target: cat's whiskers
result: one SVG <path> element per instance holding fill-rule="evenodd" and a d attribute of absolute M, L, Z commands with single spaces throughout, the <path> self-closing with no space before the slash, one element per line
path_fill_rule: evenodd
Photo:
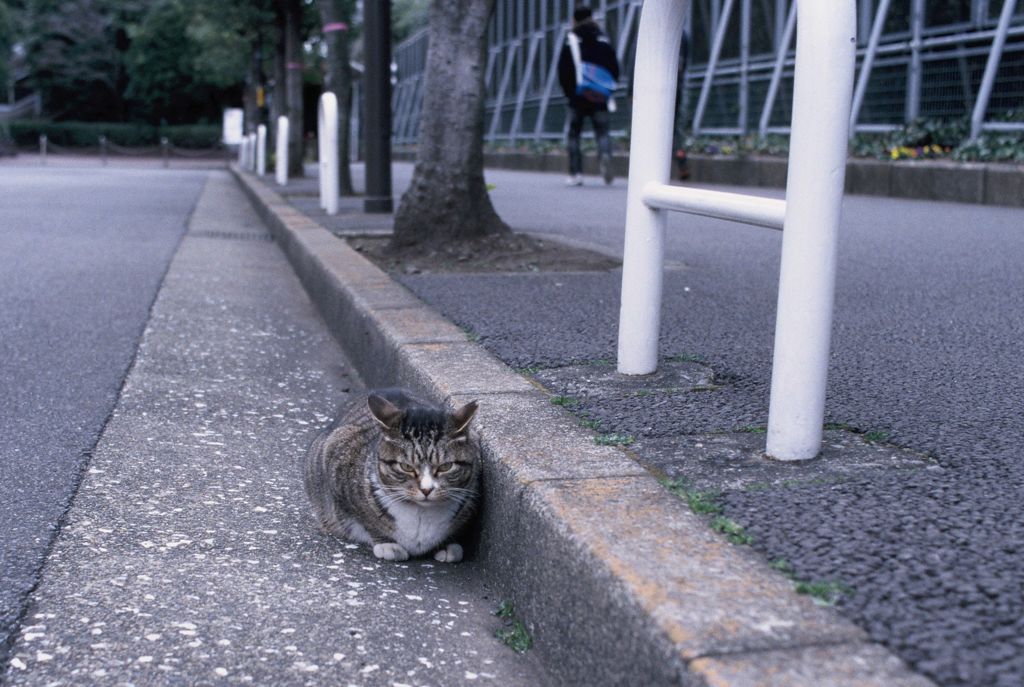
<path fill-rule="evenodd" d="M 378 493 L 381 503 L 385 508 L 399 502 L 408 502 L 413 500 L 406 490 L 400 487 L 386 487 L 382 485 L 379 489 Z"/>

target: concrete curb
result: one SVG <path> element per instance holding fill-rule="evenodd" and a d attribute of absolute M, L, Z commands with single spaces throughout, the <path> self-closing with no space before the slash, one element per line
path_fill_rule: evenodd
<path fill-rule="evenodd" d="M 751 551 L 728 543 L 683 507 L 623 450 L 598 446 L 567 412 L 552 405 L 541 391 L 467 339 L 466 335 L 348 246 L 293 207 L 261 181 L 233 166 L 232 171 L 273 233 L 331 329 L 369 384 L 403 384 L 453 405 L 474 398 L 482 400 L 477 422 L 485 448 L 485 501 L 476 553 L 501 596 L 510 600 L 531 631 L 539 658 L 560 684 L 627 685 L 867 685 L 917 687 L 932 684 L 907 670 L 900 660 L 868 641 L 863 631 L 831 611 L 795 594 L 789 581 L 771 570 Z"/>
<path fill-rule="evenodd" d="M 1020 207 L 1024 207 L 1024 165 L 997 163 L 961 163 L 944 160 L 906 161 L 890 161 L 867 159 L 848 159 L 844 192 L 849 194 Z M 775 188 L 785 188 L 788 165 L 784 158 L 761 156 L 734 157 L 691 154 L 688 158 L 689 182 Z M 567 158 L 565 152 L 533 153 L 492 153 L 485 153 L 485 164 L 487 168 L 567 173 Z M 613 159 L 613 171 L 619 178 L 628 176 L 628 155 L 616 155 Z M 584 159 L 584 174 L 598 175 L 597 162 L 592 154 Z M 394 159 L 414 161 L 414 154 L 407 151 L 394 153 Z"/>

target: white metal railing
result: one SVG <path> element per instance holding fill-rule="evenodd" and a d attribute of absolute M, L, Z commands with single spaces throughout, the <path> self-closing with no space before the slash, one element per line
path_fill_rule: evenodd
<path fill-rule="evenodd" d="M 674 187 L 668 185 L 678 54 L 687 3 L 676 0 L 647 0 L 642 10 L 637 44 L 618 350 L 618 371 L 625 374 L 650 374 L 657 369 L 663 275 L 663 248 L 667 209 L 784 229 L 766 452 L 779 460 L 800 460 L 816 457 L 821 445 L 834 294 L 837 234 L 844 179 L 856 44 L 855 0 L 797 0 L 797 43 L 793 113 L 786 201 Z"/>
<path fill-rule="evenodd" d="M 327 91 L 321 95 L 318 108 L 318 151 L 320 206 L 330 216 L 338 213 L 340 181 L 339 174 L 338 144 L 339 126 L 337 99 L 335 93 Z"/>

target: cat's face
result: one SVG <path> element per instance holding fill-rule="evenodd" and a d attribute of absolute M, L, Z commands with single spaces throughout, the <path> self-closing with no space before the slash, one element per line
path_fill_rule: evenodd
<path fill-rule="evenodd" d="M 471 485 L 471 481 L 475 473 L 475 451 L 469 449 L 467 437 L 391 435 L 384 433 L 378 454 L 378 470 L 382 485 L 402 495 L 404 500 L 423 505 L 435 504 L 458 496 Z"/>
<path fill-rule="evenodd" d="M 398 415 L 389 415 L 386 409 L 378 408 L 384 420 L 373 412 L 382 425 L 381 440 L 378 447 L 378 474 L 385 493 L 390 499 L 428 506 L 471 499 L 475 496 L 475 478 L 477 470 L 478 449 L 469 436 L 468 427 L 477 406 L 472 403 L 452 413 L 425 413 L 398 411 Z"/>

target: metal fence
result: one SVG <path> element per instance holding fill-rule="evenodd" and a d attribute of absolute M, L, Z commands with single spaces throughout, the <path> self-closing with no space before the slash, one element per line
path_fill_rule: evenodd
<path fill-rule="evenodd" d="M 918 117 L 955 118 L 974 117 L 975 129 L 1024 130 L 1024 1 L 1015 0 L 859 0 L 857 10 L 857 84 L 851 133 L 892 130 Z M 792 0 L 691 0 L 685 23 L 677 127 L 695 134 L 787 133 L 792 110 L 794 10 Z M 497 0 L 487 37 L 485 138 L 495 144 L 563 138 L 566 127 L 565 104 L 557 79 L 557 60 L 576 0 Z M 398 145 L 416 142 L 428 34 L 423 30 L 394 48 L 398 79 L 394 92 L 394 140 Z M 641 0 L 595 0 L 590 4 L 617 51 L 624 75 L 617 96 L 620 107 L 612 117 L 612 132 L 623 136 L 629 124 L 634 45 Z"/>

